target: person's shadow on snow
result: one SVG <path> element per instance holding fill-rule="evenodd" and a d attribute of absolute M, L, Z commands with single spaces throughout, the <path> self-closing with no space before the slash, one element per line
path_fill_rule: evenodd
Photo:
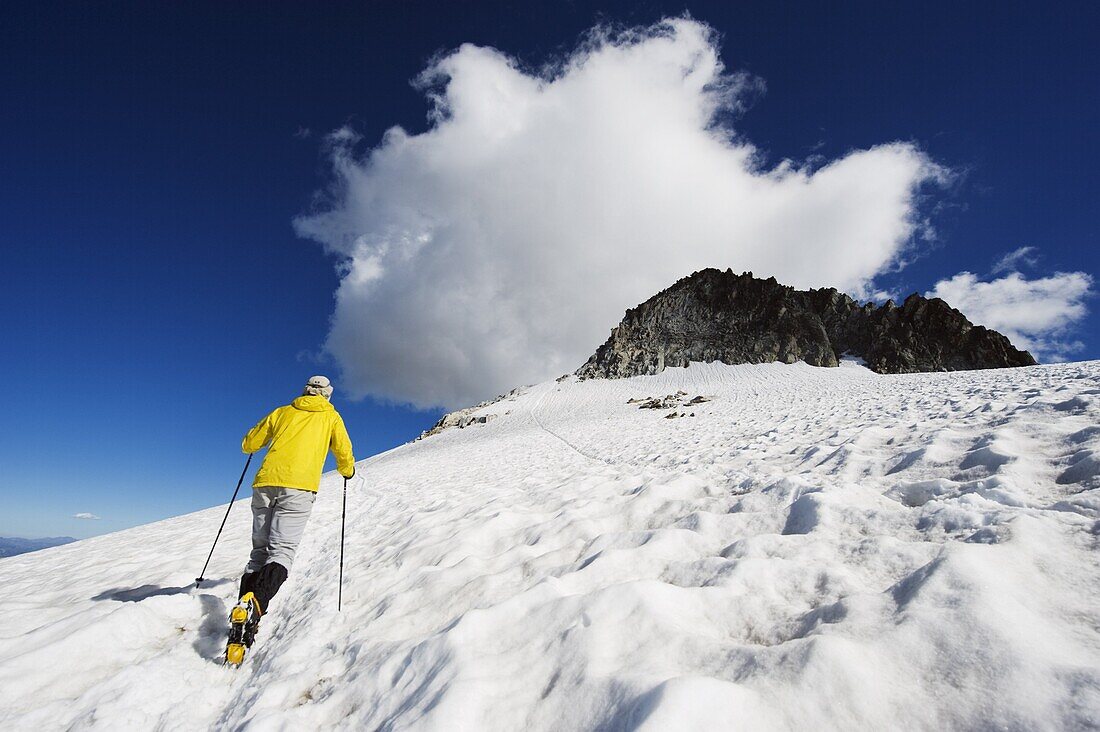
<path fill-rule="evenodd" d="M 228 611 L 223 600 L 215 595 L 204 593 L 197 596 L 201 606 L 202 619 L 199 624 L 197 637 L 192 645 L 194 649 L 203 659 L 220 664 L 224 658 Z M 140 602 L 153 597 L 191 594 L 196 589 L 193 584 L 177 587 L 162 587 L 158 585 L 148 584 L 133 588 L 116 588 L 99 593 L 91 599 L 98 601 Z M 210 587 L 232 583 L 233 579 L 226 578 L 215 580 L 204 580 L 204 587 Z"/>
<path fill-rule="evenodd" d="M 90 599 L 98 601 L 140 602 L 152 597 L 185 594 L 191 593 L 195 586 L 191 584 L 179 587 L 163 587 L 151 584 L 133 588 L 116 588 L 104 591 Z M 209 587 L 233 582 L 228 578 L 217 580 L 203 580 Z"/>
<path fill-rule="evenodd" d="M 222 599 L 214 595 L 202 593 L 199 597 L 202 608 L 203 619 L 198 629 L 198 636 L 192 645 L 200 657 L 211 662 L 222 663 L 225 657 L 228 610 Z"/>

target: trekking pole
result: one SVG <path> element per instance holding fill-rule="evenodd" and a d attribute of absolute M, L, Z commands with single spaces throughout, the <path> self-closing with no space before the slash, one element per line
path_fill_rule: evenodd
<path fill-rule="evenodd" d="M 343 569 L 344 547 L 346 507 L 347 484 L 348 480 L 345 476 L 343 487 L 343 503 L 341 521 L 341 538 L 340 551 L 339 574 L 338 601 L 338 612 L 340 612 L 342 607 L 342 581 Z"/>
<path fill-rule="evenodd" d="M 196 589 L 200 586 L 201 582 L 205 579 L 205 573 L 217 542 L 221 534 L 233 504 L 235 501 L 238 493 L 248 469 L 252 456 L 250 452 L 243 471 L 239 480 L 224 517 L 201 573 L 196 579 Z"/>

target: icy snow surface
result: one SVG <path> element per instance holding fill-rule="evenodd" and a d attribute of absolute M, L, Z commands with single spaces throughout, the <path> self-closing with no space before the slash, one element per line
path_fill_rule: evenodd
<path fill-rule="evenodd" d="M 502 415 L 490 423 L 444 433 L 363 461 L 349 489 L 344 613 L 335 612 L 341 480 L 326 475 L 303 548 L 246 664 L 236 672 L 219 666 L 227 615 L 249 547 L 247 502 L 235 507 L 203 590 L 190 590 L 225 507 L 0 562 L 0 729 L 381 729 L 386 730 L 1055 729 L 1096 727 L 1100 714 L 1100 361 L 984 372 L 881 376 L 850 362 L 839 367 L 701 365 L 623 381 L 548 382 L 484 410 Z M 678 420 L 626 402 L 677 392 L 712 397 Z"/>

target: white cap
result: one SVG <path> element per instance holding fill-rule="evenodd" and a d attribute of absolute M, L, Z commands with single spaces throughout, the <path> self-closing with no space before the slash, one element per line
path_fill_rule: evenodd
<path fill-rule="evenodd" d="M 322 375 L 317 375 L 309 378 L 304 388 L 303 395 L 314 395 L 323 396 L 326 400 L 331 399 L 333 392 L 333 388 L 329 379 Z"/>

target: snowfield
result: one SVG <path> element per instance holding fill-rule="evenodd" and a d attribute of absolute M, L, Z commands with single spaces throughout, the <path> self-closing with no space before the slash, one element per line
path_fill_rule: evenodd
<path fill-rule="evenodd" d="M 496 420 L 437 435 L 361 462 L 349 488 L 344 613 L 335 612 L 342 480 L 326 474 L 304 544 L 244 666 L 236 672 L 220 666 L 227 616 L 249 548 L 248 502 L 234 508 L 202 589 L 191 590 L 225 506 L 0 562 L 0 729 L 714 730 L 719 729 L 1086 729 L 1100 726 L 1100 361 L 1006 370 L 882 376 L 850 362 L 839 367 L 703 365 L 620 381 L 548 382 L 480 410 Z M 682 392 L 711 400 L 669 412 L 626 402 Z"/>

